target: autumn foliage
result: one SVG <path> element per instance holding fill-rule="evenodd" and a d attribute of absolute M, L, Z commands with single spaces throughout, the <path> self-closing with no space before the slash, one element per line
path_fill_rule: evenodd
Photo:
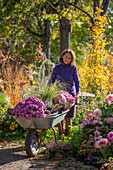
<path fill-rule="evenodd" d="M 29 81 L 29 77 L 26 69 L 24 63 L 25 62 L 24 59 L 20 58 L 20 59 L 13 57 L 4 57 L 2 61 L 1 59 L 0 77 L 1 83 L 0 82 L 1 88 L 1 89 L 4 93 L 5 94 L 9 97 L 10 97 L 11 104 L 14 106 L 20 101 L 22 100 L 23 92 L 26 88 L 28 88 L 30 84 Z"/>
<path fill-rule="evenodd" d="M 99 14 L 103 11 L 101 10 L 99 8 L 95 14 L 95 24 L 92 28 L 91 33 L 93 42 L 90 44 L 91 43 L 87 43 L 88 49 L 86 52 L 84 49 L 85 57 L 82 66 L 79 66 L 79 72 L 81 76 L 81 86 L 83 87 L 83 91 L 87 89 L 87 91 L 93 93 L 97 95 L 104 95 L 110 91 L 111 91 L 112 87 L 112 63 L 113 59 L 112 56 L 109 55 L 105 48 L 107 44 L 110 44 L 110 42 L 107 42 L 106 38 L 104 37 L 105 25 L 108 23 L 106 19 L 106 16 L 102 16 Z"/>

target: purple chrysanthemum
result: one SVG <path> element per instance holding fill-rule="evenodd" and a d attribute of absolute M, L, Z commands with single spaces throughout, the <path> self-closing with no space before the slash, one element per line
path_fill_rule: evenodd
<path fill-rule="evenodd" d="M 30 97 L 26 99 L 22 101 L 21 101 L 15 106 L 13 110 L 13 114 L 14 114 L 16 118 L 21 117 L 22 117 L 29 120 L 32 118 L 37 118 L 35 117 L 41 118 L 39 117 L 44 117 L 46 116 L 45 112 L 46 108 L 46 104 L 43 103 L 43 101 L 37 98 L 31 97 Z"/>

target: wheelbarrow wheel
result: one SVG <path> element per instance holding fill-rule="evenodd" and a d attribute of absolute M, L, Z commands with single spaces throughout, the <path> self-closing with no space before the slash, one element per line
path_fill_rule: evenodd
<path fill-rule="evenodd" d="M 40 141 L 36 142 L 38 138 L 38 134 L 36 130 L 29 130 L 26 136 L 25 141 L 25 148 L 26 152 L 29 157 L 33 157 L 37 155 L 39 148 L 40 142 L 38 142 Z"/>

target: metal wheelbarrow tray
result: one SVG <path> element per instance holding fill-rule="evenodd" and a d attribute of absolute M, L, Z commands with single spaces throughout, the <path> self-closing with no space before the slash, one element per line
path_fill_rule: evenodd
<path fill-rule="evenodd" d="M 22 117 L 18 117 L 16 120 L 15 116 L 12 113 L 12 109 L 10 109 L 6 112 L 13 117 L 24 129 L 27 129 L 27 132 L 25 140 L 25 149 L 26 153 L 29 157 L 33 157 L 37 155 L 40 145 L 40 139 L 44 132 L 49 129 L 52 128 L 54 134 L 55 142 L 57 143 L 56 133 L 55 132 L 54 127 L 59 127 L 62 136 L 63 134 L 62 128 L 61 126 L 61 122 L 64 118 L 68 112 L 69 110 L 70 109 L 63 111 L 59 110 L 58 112 L 53 112 L 55 113 L 45 116 L 47 117 L 37 118 L 32 118 L 29 120 Z M 39 134 L 37 130 L 40 130 L 41 128 L 41 132 Z M 61 139 L 64 140 L 64 137 Z"/>
<path fill-rule="evenodd" d="M 22 118 L 22 117 L 17 118 L 16 121 L 25 129 L 48 129 L 52 128 L 60 122 L 61 122 L 66 115 L 69 110 L 65 110 L 67 111 L 63 111 L 62 113 L 53 115 L 51 114 L 50 116 L 39 118 L 31 118 L 30 120 Z M 14 115 L 13 117 L 15 118 Z"/>

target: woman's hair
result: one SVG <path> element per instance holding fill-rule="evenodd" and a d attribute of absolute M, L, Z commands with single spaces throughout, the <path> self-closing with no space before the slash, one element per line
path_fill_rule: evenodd
<path fill-rule="evenodd" d="M 70 49 L 65 49 L 61 54 L 59 60 L 61 62 L 63 62 L 63 57 L 66 53 L 70 53 L 72 58 L 71 65 L 72 67 L 76 65 L 76 60 L 75 62 L 76 58 L 74 51 Z"/>

